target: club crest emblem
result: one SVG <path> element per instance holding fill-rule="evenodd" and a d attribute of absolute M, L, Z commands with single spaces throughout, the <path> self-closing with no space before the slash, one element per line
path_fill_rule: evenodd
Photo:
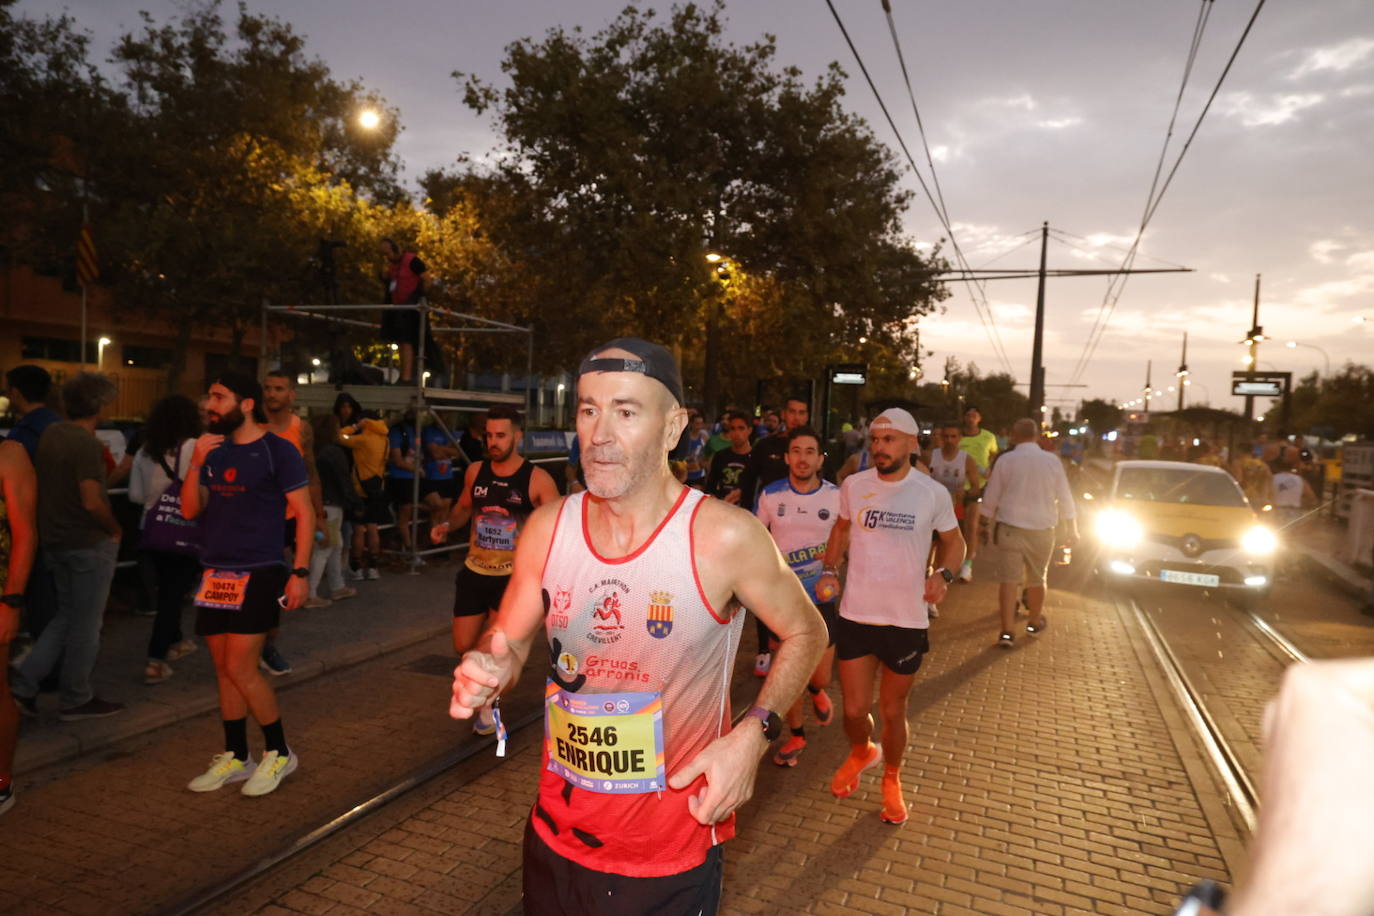
<path fill-rule="evenodd" d="M 652 592 L 650 596 L 650 602 L 647 613 L 646 626 L 648 632 L 652 637 L 661 639 L 667 637 L 671 632 L 673 623 L 672 618 L 673 610 L 671 605 L 672 594 L 664 592 Z"/>

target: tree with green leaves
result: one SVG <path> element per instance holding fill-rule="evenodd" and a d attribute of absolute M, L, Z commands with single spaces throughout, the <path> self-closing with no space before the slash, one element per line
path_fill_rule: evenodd
<path fill-rule="evenodd" d="M 861 336 L 872 342 L 874 359 L 895 361 L 904 376 L 915 361 L 915 321 L 946 295 L 933 276 L 943 263 L 922 257 L 901 233 L 900 219 L 910 197 L 898 187 L 898 167 L 864 122 L 842 109 L 843 74 L 835 64 L 810 85 L 795 68 L 778 67 L 773 37 L 742 47 L 723 41 L 723 4 L 675 6 L 662 22 L 651 11 L 630 7 L 594 37 L 562 28 L 508 45 L 502 67 L 510 83 L 503 90 L 461 73 L 468 106 L 492 114 L 505 143 L 487 180 L 501 185 L 507 205 L 485 224 L 521 276 L 516 314 L 491 315 L 537 327 L 539 348 L 554 363 L 569 364 L 595 343 L 623 332 L 649 336 L 680 348 L 684 369 L 708 409 L 714 410 L 725 393 L 751 402 L 755 379 L 781 376 L 816 377 L 826 362 L 851 359 Z"/>
<path fill-rule="evenodd" d="M 1087 399 L 1083 403 L 1080 414 L 1094 433 L 1100 435 L 1120 426 L 1123 418 L 1123 411 L 1117 404 L 1100 399 Z"/>
<path fill-rule="evenodd" d="M 105 248 L 117 263 L 116 294 L 122 304 L 171 323 L 185 342 L 196 324 L 227 328 L 236 354 L 247 329 L 257 323 L 262 303 L 306 301 L 316 280 L 308 267 L 321 238 L 341 239 L 360 248 L 354 269 L 339 276 L 343 296 L 374 300 L 375 226 L 387 206 L 404 198 L 395 180 L 397 164 L 390 151 L 398 127 L 394 113 L 372 132 L 358 126 L 356 115 L 365 104 L 377 104 L 359 85 L 336 82 L 323 62 L 306 56 L 304 39 L 283 22 L 240 9 L 231 32 L 213 5 L 160 25 L 145 13 L 143 31 L 123 36 L 114 53 L 128 99 L 129 123 L 116 143 L 108 143 L 99 157 L 92 150 L 87 163 L 105 203 Z M 173 366 L 173 385 L 182 366 Z"/>
<path fill-rule="evenodd" d="M 0 232 L 9 267 L 23 262 L 43 272 L 74 277 L 74 251 L 82 216 L 82 203 L 89 195 L 83 160 L 90 151 L 99 147 L 99 139 L 118 127 L 127 113 L 122 99 L 89 59 L 89 38 L 68 14 L 35 19 L 14 14 L 15 0 L 0 0 L 0 150 L 0 198 L 7 216 Z"/>

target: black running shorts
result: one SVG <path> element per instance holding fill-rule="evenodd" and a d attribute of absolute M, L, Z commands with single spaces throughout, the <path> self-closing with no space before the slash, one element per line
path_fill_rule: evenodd
<path fill-rule="evenodd" d="M 491 576 L 476 573 L 465 565 L 458 571 L 455 582 L 455 595 L 453 609 L 453 617 L 474 616 L 498 609 L 510 577 L 506 575 Z"/>
<path fill-rule="evenodd" d="M 827 645 L 832 647 L 836 645 L 838 613 L 836 603 L 832 601 L 816 605 L 817 609 L 821 614 L 826 626 L 828 641 Z M 770 632 L 770 648 L 778 642 L 777 637 Z"/>
<path fill-rule="evenodd" d="M 282 608 L 278 601 L 284 594 L 290 571 L 284 566 L 274 566 L 252 569 L 241 608 L 232 610 L 197 606 L 196 633 L 202 636 L 226 634 L 254 634 L 265 633 L 278 627 Z M 201 580 L 197 579 L 195 591 L 199 592 Z"/>
<path fill-rule="evenodd" d="M 654 914 L 658 916 L 712 916 L 717 913 L 722 892 L 723 860 L 721 844 L 712 847 L 701 865 L 676 875 L 643 878 L 596 871 L 567 860 L 552 850 L 527 822 L 523 847 L 523 912 L 535 916 L 582 916 L 586 914 Z"/>
<path fill-rule="evenodd" d="M 929 651 L 928 630 L 887 625 L 872 625 L 859 623 L 840 616 L 838 620 L 836 645 L 838 659 L 849 660 L 871 655 L 876 656 L 886 668 L 900 675 L 913 675 L 920 667 L 924 654 Z"/>
<path fill-rule="evenodd" d="M 422 500 L 426 498 L 432 493 L 438 494 L 442 499 L 453 500 L 457 497 L 458 486 L 456 478 L 438 479 L 432 479 L 426 478 L 421 481 L 420 495 Z"/>
<path fill-rule="evenodd" d="M 394 507 L 398 509 L 404 506 L 412 505 L 415 501 L 414 496 L 414 478 L 407 478 L 387 477 L 386 482 L 386 492 Z"/>

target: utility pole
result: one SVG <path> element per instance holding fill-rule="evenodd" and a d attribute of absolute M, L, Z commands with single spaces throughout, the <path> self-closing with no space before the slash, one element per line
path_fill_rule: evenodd
<path fill-rule="evenodd" d="M 1031 371 L 1029 383 L 1030 415 L 1042 421 L 1044 417 L 1045 373 L 1043 363 L 1043 344 L 1046 282 L 1048 277 L 1112 276 L 1151 273 L 1193 272 L 1190 268 L 1111 269 L 1104 270 L 1088 269 L 1047 269 L 1048 221 L 1042 223 L 1040 259 L 1038 270 L 1015 268 L 953 270 L 937 275 L 943 282 L 966 282 L 983 283 L 990 280 L 1027 279 L 1034 276 L 1038 279 L 1037 300 Z"/>
<path fill-rule="evenodd" d="M 1151 379 L 1152 373 L 1152 360 L 1147 360 L 1147 373 L 1144 391 L 1144 410 L 1147 415 L 1149 413 L 1152 390 L 1152 383 Z"/>
<path fill-rule="evenodd" d="M 1247 370 L 1253 372 L 1258 371 L 1258 345 L 1264 339 L 1262 327 L 1259 323 L 1259 313 L 1261 274 L 1256 274 L 1251 328 L 1247 333 L 1247 337 L 1241 342 L 1248 345 Z M 1247 423 L 1253 420 L 1253 409 L 1254 399 L 1253 395 L 1246 395 L 1245 400 L 1245 418 Z"/>
<path fill-rule="evenodd" d="M 1038 278 L 1037 297 L 1029 394 L 1029 401 L 1032 417 L 1043 426 L 1044 416 L 1044 368 L 1042 364 L 1043 336 L 1045 313 L 1046 268 L 1048 233 L 1048 221 L 1043 221 L 1042 226 L 1042 234 Z"/>
<path fill-rule="evenodd" d="M 1187 343 L 1188 335 L 1186 330 L 1183 336 L 1182 354 L 1179 368 L 1176 374 L 1178 394 L 1178 399 L 1177 410 L 1184 410 L 1184 397 L 1186 381 L 1189 374 L 1187 363 Z"/>

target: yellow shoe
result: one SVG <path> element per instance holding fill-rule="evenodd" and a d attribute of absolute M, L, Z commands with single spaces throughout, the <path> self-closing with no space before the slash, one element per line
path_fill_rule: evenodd
<path fill-rule="evenodd" d="M 833 778 L 831 790 L 836 797 L 845 798 L 852 794 L 857 788 L 861 773 L 876 764 L 881 756 L 879 748 L 869 741 L 863 748 L 853 749 Z"/>
<path fill-rule="evenodd" d="M 883 807 L 880 813 L 880 819 L 887 824 L 900 825 L 908 819 L 908 808 L 904 801 L 899 768 L 891 767 L 885 770 L 882 781 Z"/>

